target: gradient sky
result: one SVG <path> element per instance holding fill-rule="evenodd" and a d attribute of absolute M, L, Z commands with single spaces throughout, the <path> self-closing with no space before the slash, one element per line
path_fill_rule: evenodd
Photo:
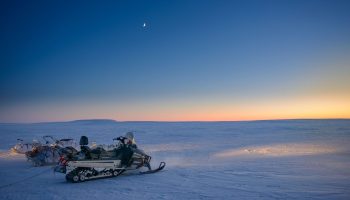
<path fill-rule="evenodd" d="M 96 118 L 107 118 L 119 120 L 191 121 L 240 120 L 302 118 L 350 118 L 350 1 L 328 0 L 258 1 L 169 1 L 165 0 L 153 1 L 11 1 L 0 2 L 0 122 L 24 122 L 55 121 Z M 141 27 L 145 21 L 149 26 Z"/>

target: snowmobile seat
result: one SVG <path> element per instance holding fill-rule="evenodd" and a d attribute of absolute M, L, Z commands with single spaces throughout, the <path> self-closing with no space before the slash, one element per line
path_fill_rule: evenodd
<path fill-rule="evenodd" d="M 81 151 L 85 156 L 84 160 L 85 159 L 100 159 L 102 154 L 104 154 L 102 153 L 106 151 L 104 149 L 99 147 L 95 149 L 91 149 L 87 146 L 81 146 Z"/>
<path fill-rule="evenodd" d="M 80 141 L 81 148 L 81 152 L 85 155 L 85 159 L 100 159 L 102 155 L 104 155 L 106 151 L 106 150 L 102 149 L 104 148 L 99 147 L 95 149 L 89 149 L 91 148 L 87 146 L 88 144 L 88 137 L 84 136 L 81 136 Z"/>
<path fill-rule="evenodd" d="M 84 153 L 85 157 L 85 159 L 91 159 L 91 149 L 87 146 L 88 144 L 88 137 L 84 136 L 81 136 L 79 144 L 80 144 L 81 152 Z"/>
<path fill-rule="evenodd" d="M 84 154 L 85 155 L 85 159 L 93 159 L 91 160 L 100 159 L 112 159 L 116 157 L 116 154 L 114 150 L 110 151 L 107 151 L 101 147 L 97 147 L 96 149 L 91 149 L 87 146 L 83 146 L 82 145 L 81 150 Z"/>
<path fill-rule="evenodd" d="M 96 149 L 93 149 L 90 151 L 91 159 L 100 159 L 104 157 L 110 158 L 109 157 L 107 151 L 101 147 L 97 147 Z"/>
<path fill-rule="evenodd" d="M 91 149 L 87 146 L 83 145 L 79 148 L 81 148 L 81 152 L 84 153 L 85 157 L 85 159 L 91 159 Z"/>

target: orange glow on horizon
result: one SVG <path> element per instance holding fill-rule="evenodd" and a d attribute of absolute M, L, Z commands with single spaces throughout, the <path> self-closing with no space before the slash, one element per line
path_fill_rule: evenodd
<path fill-rule="evenodd" d="M 81 119 L 113 119 L 117 121 L 239 121 L 262 120 L 295 119 L 350 119 L 350 96 L 331 95 L 327 96 L 310 95 L 308 96 L 296 95 L 292 97 L 280 98 L 275 98 L 273 101 L 268 98 L 253 99 L 249 101 L 239 100 L 234 101 L 234 98 L 216 99 L 191 98 L 189 99 L 164 99 L 145 101 L 111 102 L 90 102 L 74 104 L 66 104 L 58 106 L 53 104 L 25 107 L 18 107 L 11 113 L 20 113 L 19 117 L 15 115 L 11 118 L 7 121 L 28 122 L 67 121 Z"/>
<path fill-rule="evenodd" d="M 277 100 L 273 102 L 258 102 L 236 103 L 231 104 L 226 102 L 216 103 L 213 102 L 194 105 L 178 105 L 173 108 L 165 107 L 158 108 L 146 107 L 149 109 L 131 109 L 127 112 L 120 113 L 119 118 L 114 116 L 111 118 L 121 121 L 242 121 L 257 120 L 292 119 L 313 119 L 350 118 L 350 99 L 325 98 L 321 98 L 306 98 L 283 100 Z"/>

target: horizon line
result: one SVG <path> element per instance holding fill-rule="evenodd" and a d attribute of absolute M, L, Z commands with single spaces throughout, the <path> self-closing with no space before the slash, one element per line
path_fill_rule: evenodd
<path fill-rule="evenodd" d="M 298 120 L 350 120 L 350 118 L 291 118 L 271 119 L 259 119 L 253 120 L 255 119 L 249 120 L 188 120 L 184 121 L 178 120 L 119 120 L 104 118 L 90 118 L 88 119 L 79 119 L 63 121 L 49 121 L 29 122 L 0 122 L 0 124 L 34 124 L 55 123 L 67 123 L 83 121 L 111 121 L 119 123 L 133 123 L 131 122 L 140 123 L 144 122 L 163 123 L 182 123 L 201 122 L 206 123 L 225 122 L 248 122 L 269 121 L 286 121 L 291 120 L 289 121 Z"/>

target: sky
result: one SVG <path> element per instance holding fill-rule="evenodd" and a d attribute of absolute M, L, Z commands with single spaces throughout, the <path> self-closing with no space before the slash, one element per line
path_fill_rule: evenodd
<path fill-rule="evenodd" d="M 5 1 L 0 2 L 0 122 L 26 122 L 65 121 L 79 119 L 114 119 L 120 121 L 225 121 L 312 118 L 350 118 L 350 2 L 334 0 L 272 1 L 268 0 L 226 1 L 187 0 L 109 1 Z"/>

